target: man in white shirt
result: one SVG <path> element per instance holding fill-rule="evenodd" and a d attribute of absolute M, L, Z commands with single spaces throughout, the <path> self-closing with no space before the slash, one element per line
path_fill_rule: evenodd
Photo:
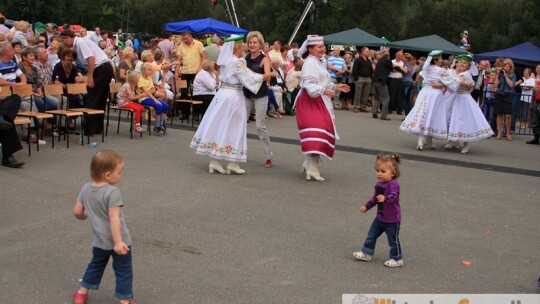
<path fill-rule="evenodd" d="M 64 46 L 74 48 L 77 54 L 77 58 L 82 64 L 88 68 L 87 79 L 88 90 L 85 107 L 95 109 L 105 110 L 107 98 L 109 93 L 109 84 L 114 75 L 112 64 L 104 51 L 99 48 L 97 44 L 91 42 L 87 39 L 76 37 L 73 31 L 67 29 L 60 33 Z M 87 123 L 85 127 L 85 131 L 88 135 L 99 134 L 103 131 L 103 115 L 91 115 L 88 119 Z"/>
<path fill-rule="evenodd" d="M 96 32 L 94 34 L 89 36 L 88 38 L 92 41 L 97 45 L 102 39 L 99 26 L 98 28 L 97 26 L 94 31 Z"/>
<path fill-rule="evenodd" d="M 392 62 L 394 69 L 390 72 L 389 76 L 389 80 L 388 87 L 390 97 L 389 108 L 390 113 L 395 109 L 398 115 L 403 113 L 402 94 L 402 87 L 401 87 L 403 75 L 402 73 L 408 73 L 408 68 L 404 67 L 403 54 L 402 50 L 395 53 L 395 58 Z"/>

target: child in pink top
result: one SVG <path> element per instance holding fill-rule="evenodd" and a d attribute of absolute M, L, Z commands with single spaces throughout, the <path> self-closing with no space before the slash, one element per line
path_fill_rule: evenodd
<path fill-rule="evenodd" d="M 136 132 L 140 133 L 145 131 L 141 125 L 142 114 L 144 111 L 144 107 L 137 102 L 136 101 L 140 98 L 147 96 L 146 92 L 136 95 L 135 91 L 140 75 L 137 71 L 130 71 L 128 75 L 127 80 L 121 88 L 117 94 L 117 103 L 120 108 L 126 109 L 130 109 L 135 111 L 135 119 L 136 123 L 133 127 Z"/>

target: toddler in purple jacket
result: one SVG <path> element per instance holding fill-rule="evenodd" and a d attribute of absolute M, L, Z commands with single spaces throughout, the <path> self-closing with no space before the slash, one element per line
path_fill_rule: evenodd
<path fill-rule="evenodd" d="M 369 230 L 368 235 L 361 250 L 352 254 L 357 260 L 366 261 L 370 261 L 375 251 L 375 247 L 377 239 L 382 233 L 386 233 L 390 247 L 390 259 L 384 263 L 385 266 L 394 268 L 403 266 L 402 252 L 399 238 L 399 234 L 401 218 L 401 210 L 399 201 L 400 187 L 397 179 L 400 175 L 400 157 L 398 153 L 394 153 L 390 155 L 378 154 L 375 166 L 377 181 L 374 188 L 374 194 L 366 204 L 360 208 L 360 212 L 365 213 L 374 206 L 377 206 L 377 214 Z"/>

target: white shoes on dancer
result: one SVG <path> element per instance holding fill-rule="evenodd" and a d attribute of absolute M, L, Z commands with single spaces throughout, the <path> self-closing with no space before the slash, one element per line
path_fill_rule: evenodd
<path fill-rule="evenodd" d="M 216 171 L 221 174 L 225 174 L 226 171 L 225 170 L 222 166 L 220 162 L 216 160 L 212 160 L 210 164 L 209 165 L 209 173 L 213 174 L 214 172 L 215 171 Z"/>
<path fill-rule="evenodd" d="M 448 142 L 444 147 L 444 149 L 452 149 L 458 146 L 456 145 L 459 143 L 452 141 L 448 141 Z"/>
<path fill-rule="evenodd" d="M 416 149 L 419 150 L 423 150 L 424 144 L 424 138 L 426 137 L 422 136 L 419 136 L 417 145 Z"/>
<path fill-rule="evenodd" d="M 316 155 L 318 156 L 310 157 L 309 163 L 308 167 L 306 171 L 306 178 L 307 180 L 311 180 L 312 178 L 317 181 L 324 181 L 325 179 L 320 176 L 319 168 L 319 164 L 320 156 Z"/>
<path fill-rule="evenodd" d="M 430 136 L 427 136 L 425 142 L 425 146 L 431 149 L 436 149 L 436 145 L 434 144 L 432 140 L 434 139 Z"/>
<path fill-rule="evenodd" d="M 310 158 L 309 156 L 305 156 L 304 163 L 303 161 L 302 168 L 302 172 L 306 172 L 308 170 L 310 162 Z"/>
<path fill-rule="evenodd" d="M 228 174 L 232 174 L 230 173 L 233 172 L 236 174 L 241 175 L 245 174 L 245 170 L 244 170 L 240 168 L 238 163 L 236 162 L 229 162 L 227 165 L 226 169 L 226 173 Z"/>
<path fill-rule="evenodd" d="M 469 142 L 465 142 L 461 151 L 462 154 L 465 154 L 469 152 L 470 146 Z"/>

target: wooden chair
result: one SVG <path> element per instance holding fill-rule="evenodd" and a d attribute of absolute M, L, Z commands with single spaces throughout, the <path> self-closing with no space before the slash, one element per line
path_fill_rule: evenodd
<path fill-rule="evenodd" d="M 190 100 L 188 99 L 182 99 L 181 92 L 182 89 L 187 89 L 188 85 L 187 80 L 184 80 L 178 79 L 174 81 L 174 88 L 175 98 L 173 102 L 174 104 L 172 108 L 173 108 L 172 115 L 170 124 L 172 125 L 173 123 L 174 116 L 178 115 L 178 111 L 177 104 L 180 103 L 192 103 L 188 101 Z M 181 123 L 183 123 L 183 119 L 181 117 Z"/>
<path fill-rule="evenodd" d="M 184 103 L 189 104 L 190 108 L 190 114 L 187 119 L 187 123 L 189 123 L 189 116 L 191 116 L 192 126 L 193 128 L 194 126 L 195 116 L 196 112 L 198 115 L 200 111 L 196 110 L 203 104 L 203 102 L 199 100 L 183 99 L 178 99 L 180 100 L 175 100 L 175 104 L 178 103 Z M 181 123 L 183 123 L 184 118 L 181 118 Z M 172 118 L 171 120 L 171 126 L 172 124 Z"/>
<path fill-rule="evenodd" d="M 80 94 L 86 97 L 87 91 L 86 83 L 76 83 L 72 84 L 67 84 L 67 94 Z M 95 115 L 104 115 L 105 111 L 103 110 L 87 108 L 75 108 L 73 109 L 69 109 L 69 111 L 79 112 L 83 112 L 83 124 L 87 124 L 86 123 L 88 116 Z M 102 142 L 104 142 L 105 131 L 104 129 L 102 132 Z M 89 145 L 90 142 L 90 136 L 87 136 L 87 141 Z M 82 132 L 80 137 L 84 138 L 84 132 Z M 80 145 L 84 145 L 84 140 L 82 140 Z M 106 121 L 101 122 L 104 124 Z M 84 128 L 84 126 L 81 127 Z"/>
<path fill-rule="evenodd" d="M 69 120 L 75 118 L 82 117 L 84 114 L 81 112 L 75 111 L 63 110 L 64 97 L 63 86 L 62 84 L 53 84 L 49 85 L 44 85 L 44 92 L 45 96 L 52 95 L 59 95 L 61 99 L 61 106 L 59 110 L 54 110 L 46 111 L 46 113 L 52 114 L 55 118 L 59 117 L 59 126 L 62 127 L 62 121 L 64 121 L 64 128 L 65 130 L 64 135 L 64 139 L 66 142 L 67 148 L 69 148 Z M 58 137 L 58 141 L 60 141 L 61 136 L 59 133 Z M 81 132 L 83 132 L 83 127 L 81 121 Z M 66 108 L 69 109 L 69 103 Z M 67 104 L 70 102 L 66 100 Z"/>
<path fill-rule="evenodd" d="M 20 127 L 27 125 L 25 126 L 30 127 L 32 121 L 30 118 L 26 117 L 16 117 L 14 121 L 14 125 L 17 126 L 22 126 Z M 28 137 L 27 141 L 28 147 L 28 153 L 30 157 L 31 155 L 31 145 Z M 39 142 L 37 145 L 39 146 Z M 0 95 L 0 96 L 4 96 L 2 95 Z"/>
<path fill-rule="evenodd" d="M 112 109 L 119 112 L 118 113 L 117 134 L 119 134 L 121 116 L 122 112 L 127 112 L 130 120 L 130 135 L 133 140 L 133 128 L 135 111 L 131 109 L 121 108 L 116 105 L 116 95 L 119 91 L 122 86 L 122 83 L 110 83 L 109 86 L 110 90 L 110 94 L 109 99 L 107 103 L 107 113 L 105 135 L 106 136 L 108 135 L 108 131 L 110 114 L 110 110 Z M 139 136 L 142 137 L 142 131 Z"/>
<path fill-rule="evenodd" d="M 32 109 L 34 103 L 33 100 L 33 92 L 31 84 L 22 84 L 20 85 L 12 85 L 12 93 L 18 95 L 22 97 L 30 97 L 31 103 L 30 111 L 22 112 L 18 112 L 18 116 L 26 117 L 28 118 L 32 118 L 37 125 L 38 120 L 42 120 L 51 118 L 55 117 L 52 114 L 46 113 L 33 112 Z M 44 129 L 44 123 L 42 122 L 41 132 L 41 136 L 38 136 L 38 138 L 43 139 Z M 52 148 L 54 148 L 54 136 L 51 132 L 52 144 Z M 30 132 L 28 132 L 27 138 L 29 139 L 27 141 L 30 145 Z M 39 151 L 39 143 L 37 143 L 37 151 Z"/>

